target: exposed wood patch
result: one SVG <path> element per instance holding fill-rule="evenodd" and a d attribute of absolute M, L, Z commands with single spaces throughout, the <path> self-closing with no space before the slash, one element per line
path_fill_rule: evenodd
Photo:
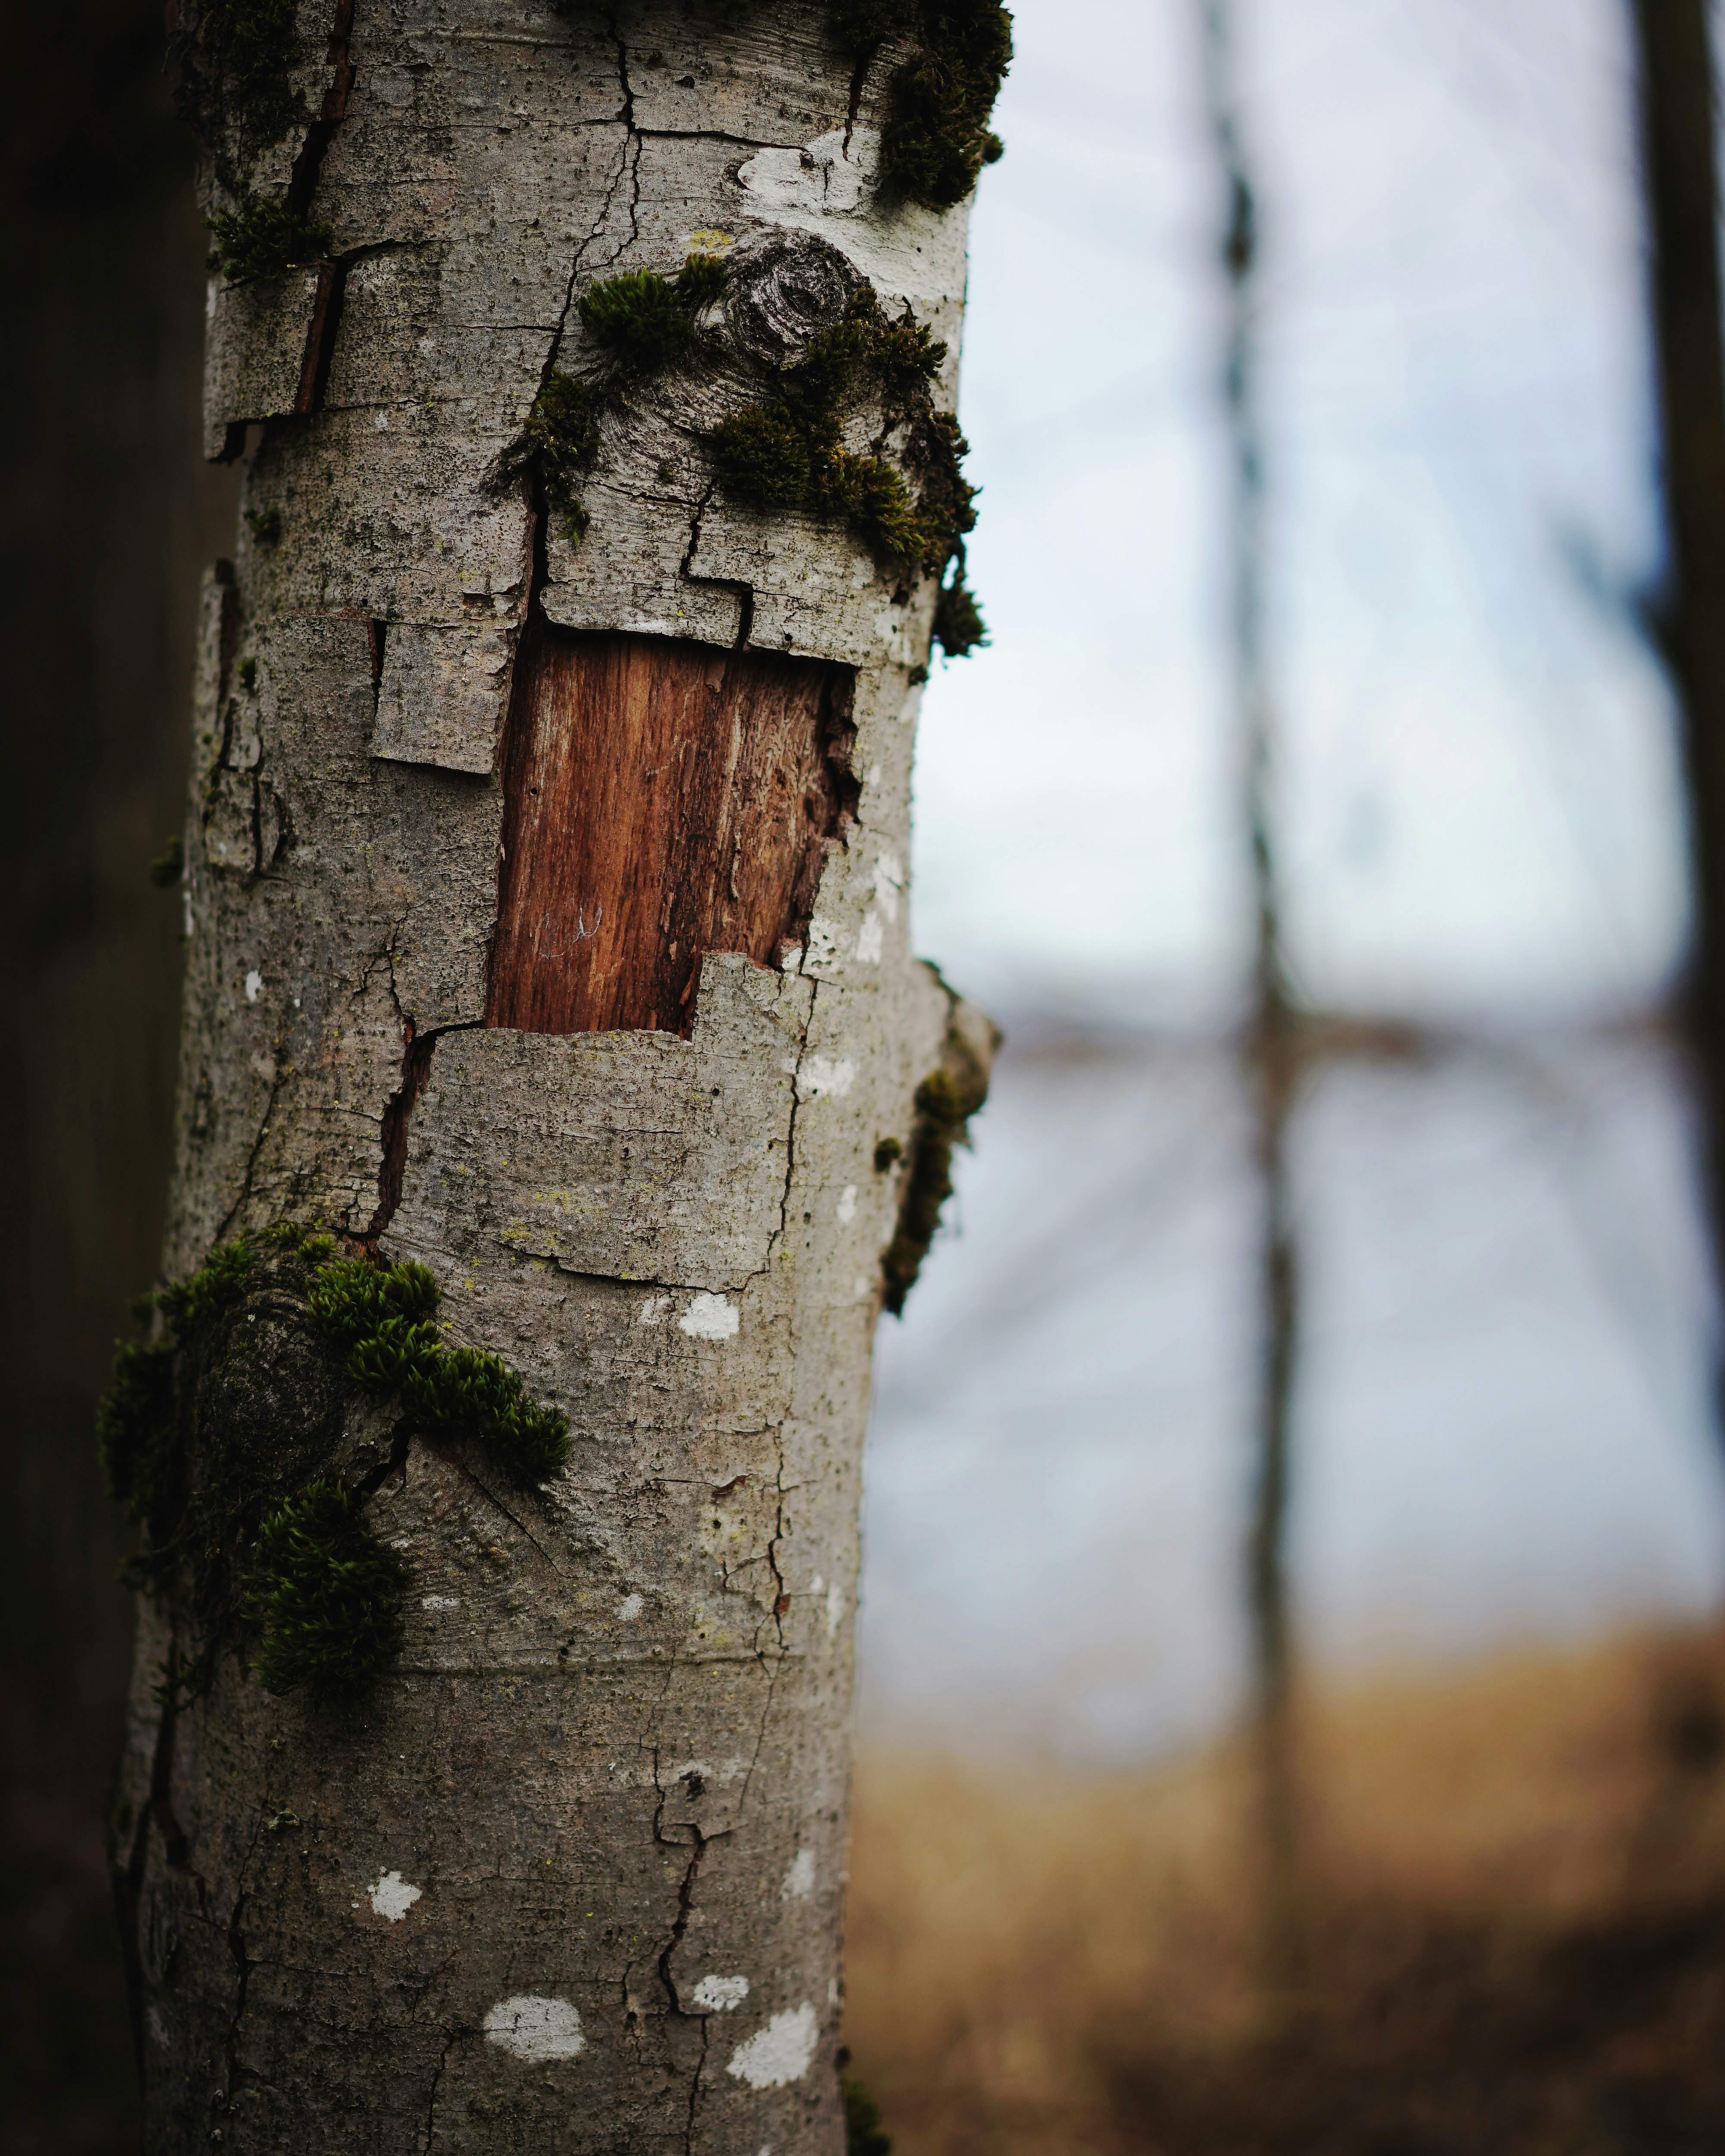
<path fill-rule="evenodd" d="M 854 808 L 857 783 L 849 775 L 852 670 L 823 662 L 622 634 L 582 634 L 536 629 L 519 653 L 506 752 L 504 850 L 486 1023 L 534 1033 L 648 1029 L 690 1034 L 701 957 L 707 952 L 742 953 L 762 964 L 775 961 L 783 943 L 803 942 L 827 844 L 838 837 Z"/>

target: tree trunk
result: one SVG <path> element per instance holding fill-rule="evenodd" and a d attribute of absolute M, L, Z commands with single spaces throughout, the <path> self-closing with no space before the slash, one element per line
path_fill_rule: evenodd
<path fill-rule="evenodd" d="M 1266 645 L 1264 466 L 1257 360 L 1257 208 L 1238 108 L 1235 23 L 1224 0 L 1199 0 L 1211 138 L 1228 211 L 1219 258 L 1227 279 L 1226 355 L 1223 370 L 1230 470 L 1229 536 L 1234 688 L 1245 773 L 1243 819 L 1249 844 L 1255 921 L 1251 1006 L 1241 1045 L 1262 1189 L 1259 1274 L 1260 1358 L 1245 1584 L 1252 1655 L 1252 1713 L 1262 1872 L 1260 1972 L 1274 2020 L 1286 2026 L 1296 2016 L 1304 1976 L 1305 1943 L 1292 1728 L 1293 1641 L 1286 1543 L 1292 1471 L 1291 1414 L 1298 1348 L 1300 1265 L 1288 1155 L 1289 1127 L 1307 1046 L 1289 989 L 1274 824 L 1274 711 Z"/>
<path fill-rule="evenodd" d="M 1703 0 L 1635 0 L 1643 182 L 1650 260 L 1650 300 L 1655 341 L 1667 560 L 1655 625 L 1678 692 L 1688 788 L 1695 917 L 1686 998 L 1705 1112 L 1710 1206 L 1716 1261 L 1725 1238 L 1725 346 L 1722 346 L 1713 58 Z"/>
<path fill-rule="evenodd" d="M 874 13 L 793 5 L 512 12 L 338 1 L 327 45 L 308 5 L 259 56 L 259 7 L 179 19 L 215 239 L 205 378 L 208 453 L 247 456 L 238 558 L 206 579 L 185 879 L 187 958 L 167 1274 L 198 1275 L 162 1307 L 105 1411 L 110 1466 L 144 1522 L 147 1581 L 113 1845 L 151 2149 L 836 2150 L 845 2133 L 835 2080 L 860 1453 L 886 1246 L 895 1294 L 927 1243 L 963 1116 L 979 1101 L 993 1031 L 908 954 L 905 896 L 911 737 L 937 608 L 957 607 L 965 509 L 952 406 L 969 180 L 996 146 L 976 131 L 943 182 L 905 162 L 916 71 L 947 65 L 933 10 Z M 377 1667 L 329 1613 L 363 1608 Z M 398 1316 L 341 1325 L 374 1291 Z"/>

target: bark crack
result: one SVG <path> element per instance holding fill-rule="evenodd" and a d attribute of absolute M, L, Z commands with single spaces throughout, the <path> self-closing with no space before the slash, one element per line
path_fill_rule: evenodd
<path fill-rule="evenodd" d="M 483 1020 L 456 1021 L 419 1033 L 413 1019 L 402 1007 L 395 978 L 393 941 L 385 953 L 388 964 L 390 992 L 403 1034 L 401 1084 L 385 1104 L 381 1122 L 377 1204 L 367 1228 L 354 1240 L 372 1250 L 399 1207 L 404 1178 L 408 1137 L 413 1110 L 428 1077 L 437 1043 L 449 1033 L 481 1028 Z"/>
<path fill-rule="evenodd" d="M 752 636 L 756 602 L 754 586 L 747 580 L 703 576 L 691 567 L 700 543 L 702 521 L 716 491 L 716 482 L 709 480 L 691 513 L 689 544 L 679 564 L 679 577 L 685 581 L 727 591 L 739 600 L 739 622 L 732 649 L 740 652 L 747 649 Z"/>
<path fill-rule="evenodd" d="M 437 2066 L 432 2077 L 428 2099 L 424 2147 L 428 2153 L 432 2148 L 434 2134 L 434 2118 L 439 2087 L 445 2071 L 449 2056 L 456 2039 L 456 2031 L 452 2029 L 446 2032 Z"/>

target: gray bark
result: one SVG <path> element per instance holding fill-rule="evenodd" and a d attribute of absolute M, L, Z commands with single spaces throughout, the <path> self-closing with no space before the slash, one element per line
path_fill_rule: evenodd
<path fill-rule="evenodd" d="M 906 1171 L 878 1150 L 912 1134 L 917 1083 L 954 1052 L 986 1060 L 988 1029 L 909 954 L 905 897 L 911 747 L 935 591 L 882 570 L 840 525 L 748 515 L 715 495 L 697 439 L 741 394 L 723 364 L 657 379 L 607 418 L 583 544 L 540 526 L 519 449 L 547 369 L 583 359 L 575 300 L 594 279 L 639 267 L 673 275 L 694 244 L 747 265 L 780 236 L 817 237 L 950 344 L 937 401 L 953 400 L 968 212 L 886 206 L 871 182 L 887 53 L 855 86 L 815 7 L 757 7 L 732 23 L 676 6 L 593 14 L 360 1 L 311 203 L 329 257 L 266 284 L 209 285 L 205 439 L 218 457 L 254 424 L 236 563 L 205 583 L 185 893 L 187 947 L 176 1169 L 165 1271 L 186 1272 L 218 1241 L 289 1219 L 322 1224 L 435 1274 L 452 1339 L 499 1352 L 572 1427 L 570 1466 L 527 1493 L 417 1434 L 368 1498 L 372 1522 L 411 1568 L 404 1651 L 378 1691 L 351 1711 L 270 1696 L 234 1651 L 204 1696 L 163 1705 L 158 1678 L 184 1651 L 165 1609 L 145 1604 L 116 1832 L 151 2148 L 835 2151 L 844 2137 L 835 2081 L 860 1464 L 880 1274 Z M 551 623 L 814 657 L 854 668 L 855 818 L 828 849 L 805 942 L 773 969 L 721 951 L 704 957 L 690 1033 L 527 1034 L 485 1024 L 513 654 L 531 607 Z M 328 113 L 331 71 L 306 8 L 297 82 L 307 111 Z M 255 183 L 285 185 L 308 140 L 303 127 L 262 154 Z M 342 1458 L 361 1454 L 378 1410 L 350 1408 Z"/>

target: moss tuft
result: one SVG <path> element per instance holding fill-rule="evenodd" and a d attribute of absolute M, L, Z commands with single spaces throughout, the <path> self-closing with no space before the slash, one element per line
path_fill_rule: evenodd
<path fill-rule="evenodd" d="M 363 1490 L 403 1458 L 412 1427 L 474 1441 L 510 1476 L 531 1486 L 562 1466 L 570 1448 L 564 1418 L 537 1404 L 501 1358 L 473 1349 L 446 1350 L 436 1322 L 438 1283 L 425 1265 L 340 1256 L 333 1237 L 296 1222 L 218 1248 L 196 1274 L 141 1301 L 138 1315 L 161 1327 L 154 1341 L 121 1345 L 98 1418 L 98 1441 L 110 1486 L 144 1528 L 141 1548 L 126 1569 L 132 1584 L 171 1603 L 183 1641 L 176 1688 L 190 1696 L 208 1689 L 225 1647 L 251 1628 L 265 1633 L 258 1666 L 273 1689 L 306 1688 L 319 1697 L 362 1690 L 394 1649 L 400 1627 L 380 1586 L 375 1543 L 360 1516 Z M 356 1389 L 398 1400 L 392 1438 L 381 1448 L 367 1437 L 353 1454 L 348 1409 Z M 351 1492 L 331 1475 L 336 1460 L 365 1481 Z M 261 1555 L 243 1578 L 236 1568 L 255 1541 Z"/>
<path fill-rule="evenodd" d="M 689 254 L 675 281 L 678 294 L 683 303 L 697 311 L 718 298 L 726 281 L 726 269 L 722 257 L 716 254 L 695 252 Z"/>
<path fill-rule="evenodd" d="M 961 658 L 988 643 L 985 623 L 976 602 L 967 584 L 961 562 L 938 592 L 933 622 L 932 635 L 947 658 Z"/>
<path fill-rule="evenodd" d="M 244 143 L 257 147 L 278 140 L 300 115 L 300 103 L 292 86 L 291 72 L 304 54 L 296 30 L 296 0 L 204 0 L 196 26 L 200 52 L 218 76 L 222 109 L 233 118 Z"/>
<path fill-rule="evenodd" d="M 180 881 L 184 870 L 184 845 L 182 838 L 177 834 L 167 839 L 162 853 L 151 860 L 148 867 L 149 880 L 159 888 L 169 888 Z"/>
<path fill-rule="evenodd" d="M 598 453 L 601 402 L 586 382 L 553 369 L 536 398 L 525 429 L 536 454 L 541 485 L 549 506 L 563 517 L 569 536 L 577 542 L 585 535 L 588 520 L 578 482 L 592 470 Z"/>
<path fill-rule="evenodd" d="M 522 1486 L 537 1486 L 559 1470 L 567 1460 L 571 1443 L 565 1418 L 532 1402 L 519 1377 L 499 1357 L 482 1350 L 464 1348 L 444 1351 L 415 1365 L 403 1387 L 404 1403 L 434 1431 L 474 1439 Z"/>
<path fill-rule="evenodd" d="M 236 670 L 239 680 L 243 690 L 249 694 L 253 693 L 255 688 L 257 672 L 257 662 L 255 657 L 248 657 L 241 661 Z"/>
<path fill-rule="evenodd" d="M 359 1500 L 335 1480 L 317 1480 L 266 1515 L 258 1536 L 254 1559 L 240 1587 L 241 1615 L 263 1635 L 253 1665 L 266 1690 L 278 1694 L 304 1689 L 316 1704 L 358 1699 L 369 1691 L 400 1650 L 406 1567 L 397 1553 L 380 1542 L 364 1516 Z"/>
<path fill-rule="evenodd" d="M 320 257 L 327 250 L 331 236 L 327 228 L 304 222 L 285 197 L 262 197 L 245 187 L 239 190 L 234 209 L 218 213 L 205 221 L 214 241 L 208 266 L 220 272 L 229 284 L 270 281 L 281 276 L 291 264 Z"/>
<path fill-rule="evenodd" d="M 172 1330 L 184 1342 L 239 1306 L 250 1285 L 253 1260 L 244 1238 L 215 1248 L 196 1273 L 158 1291 L 155 1302 Z"/>
<path fill-rule="evenodd" d="M 916 29 L 920 49 L 892 77 L 880 152 L 881 181 L 888 188 L 931 208 L 947 208 L 965 200 L 974 187 L 982 166 L 997 161 L 1004 147 L 988 124 L 1012 56 L 1011 16 L 998 0 L 923 0 Z"/>
<path fill-rule="evenodd" d="M 680 280 L 669 280 L 646 270 L 619 274 L 591 286 L 578 300 L 578 312 L 588 335 L 619 365 L 635 374 L 651 372 L 687 355 L 695 341 L 692 302 L 680 288 Z"/>
<path fill-rule="evenodd" d="M 111 1496 L 129 1505 L 136 1519 L 145 1520 L 159 1507 L 160 1486 L 172 1435 L 174 1405 L 173 1374 L 174 1349 L 171 1342 L 121 1342 L 117 1343 L 110 1387 L 99 1403 L 96 1422 L 99 1454 Z"/>
<path fill-rule="evenodd" d="M 847 2076 L 841 2077 L 840 2086 L 845 2105 L 846 2132 L 846 2156 L 891 2156 L 891 2138 L 886 2133 L 880 2107 L 860 2082 Z"/>
<path fill-rule="evenodd" d="M 980 1067 L 968 1060 L 959 1072 L 943 1065 L 922 1081 L 914 1096 L 915 1116 L 896 1233 L 882 1259 L 885 1309 L 899 1315 L 932 1241 L 945 1202 L 952 1192 L 952 1159 L 955 1146 L 968 1142 L 968 1122 L 986 1097 L 987 1077 Z"/>
<path fill-rule="evenodd" d="M 315 1322 L 326 1334 L 351 1350 L 376 1336 L 384 1323 L 428 1320 L 435 1313 L 439 1295 L 434 1276 L 422 1264 L 408 1261 L 382 1266 L 362 1257 L 333 1260 L 321 1265 L 307 1291 L 306 1302 Z"/>
<path fill-rule="evenodd" d="M 811 500 L 812 463 L 808 434 L 788 405 L 780 403 L 748 407 L 723 420 L 709 440 L 718 477 L 731 497 L 744 506 L 764 514 L 780 514 L 800 510 Z"/>
<path fill-rule="evenodd" d="M 779 374 L 775 397 L 729 416 L 708 439 L 719 480 L 733 499 L 762 513 L 804 512 L 843 518 L 880 559 L 940 572 L 974 521 L 973 493 L 958 469 L 967 447 L 953 421 L 933 410 L 930 389 L 947 349 L 907 314 L 896 321 L 886 318 L 871 287 L 855 295 L 840 320 L 813 340 L 803 360 Z M 841 439 L 845 415 L 867 388 L 879 395 L 886 433 L 905 427 L 906 458 L 919 477 L 919 492 L 914 501 L 901 472 L 883 457 L 847 451 Z"/>
<path fill-rule="evenodd" d="M 280 508 L 273 507 L 261 512 L 249 508 L 244 511 L 244 520 L 254 542 L 266 547 L 272 547 L 280 543 L 284 528 Z"/>

